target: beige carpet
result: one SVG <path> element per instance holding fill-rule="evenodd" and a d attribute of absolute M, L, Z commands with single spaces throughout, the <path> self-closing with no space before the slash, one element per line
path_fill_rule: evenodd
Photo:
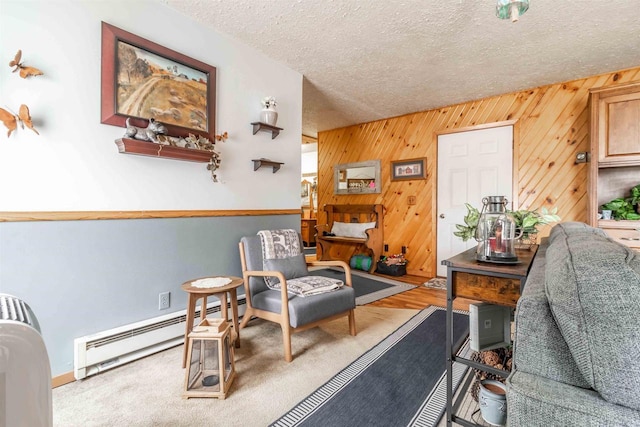
<path fill-rule="evenodd" d="M 98 375 L 53 389 L 53 417 L 55 426 L 262 426 L 268 425 L 325 382 L 416 314 L 417 310 L 393 309 L 359 306 L 356 310 L 357 337 L 349 336 L 347 318 L 339 319 L 323 326 L 293 335 L 292 344 L 294 361 L 286 364 L 283 357 L 282 336 L 278 325 L 256 319 L 241 331 L 242 347 L 236 350 L 236 364 L 237 376 L 226 399 L 182 399 L 185 372 L 181 367 L 183 345 Z"/>

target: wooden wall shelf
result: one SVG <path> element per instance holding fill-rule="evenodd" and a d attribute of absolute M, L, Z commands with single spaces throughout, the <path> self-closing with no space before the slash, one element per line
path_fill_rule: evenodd
<path fill-rule="evenodd" d="M 253 159 L 254 165 L 254 171 L 258 170 L 260 167 L 265 166 L 269 166 L 273 167 L 273 173 L 276 173 L 284 163 L 280 162 L 277 162 L 266 159 Z"/>
<path fill-rule="evenodd" d="M 142 155 L 156 157 L 167 158 L 195 162 L 208 163 L 211 159 L 213 153 L 211 151 L 185 148 L 158 144 L 151 142 L 126 138 L 122 138 L 115 141 L 120 153 Z"/>
<path fill-rule="evenodd" d="M 269 125 L 265 123 L 259 122 L 252 122 L 251 125 L 253 125 L 253 134 L 255 135 L 258 131 L 262 131 L 271 132 L 272 136 L 272 139 L 274 139 L 278 136 L 280 131 L 284 129 L 274 126 Z"/>

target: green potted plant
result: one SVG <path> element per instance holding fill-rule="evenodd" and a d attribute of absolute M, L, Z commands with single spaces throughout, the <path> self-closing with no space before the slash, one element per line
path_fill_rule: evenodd
<path fill-rule="evenodd" d="M 463 219 L 465 225 L 457 224 L 455 225 L 457 230 L 453 233 L 455 237 L 459 237 L 465 242 L 471 238 L 475 238 L 476 229 L 478 224 L 480 213 L 476 208 L 465 202 L 465 206 L 467 209 L 467 213 Z"/>
<path fill-rule="evenodd" d="M 516 223 L 516 227 L 522 232 L 522 239 L 530 239 L 532 234 L 537 234 L 539 226 L 562 220 L 557 214 L 557 207 L 554 207 L 550 212 L 546 207 L 542 207 L 539 212 L 536 210 L 524 210 L 510 211 Z"/>
<path fill-rule="evenodd" d="M 636 211 L 639 215 L 640 213 L 640 184 L 637 185 L 631 188 L 631 196 L 629 200 L 631 204 L 636 206 Z"/>
<path fill-rule="evenodd" d="M 539 213 L 538 210 L 529 210 L 523 209 L 515 211 L 508 211 L 514 219 L 519 235 L 521 231 L 520 239 L 527 244 L 535 244 L 536 240 L 535 236 L 539 232 L 538 227 L 547 224 L 560 221 L 561 219 L 557 214 L 557 206 L 550 210 L 545 207 L 542 207 Z M 464 224 L 456 224 L 456 230 L 453 234 L 465 241 L 475 236 L 480 214 L 479 210 L 467 203 L 464 203 L 467 209 L 467 213 L 463 219 Z"/>
<path fill-rule="evenodd" d="M 635 210 L 632 201 L 633 198 L 617 198 L 610 201 L 600 206 L 602 210 L 611 210 L 612 214 L 612 218 L 618 221 L 621 220 L 640 220 L 640 215 Z M 637 199 L 636 202 L 637 205 Z"/>

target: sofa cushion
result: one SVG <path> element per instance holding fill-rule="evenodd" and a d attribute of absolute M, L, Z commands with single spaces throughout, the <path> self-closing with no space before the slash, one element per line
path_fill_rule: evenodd
<path fill-rule="evenodd" d="M 607 401 L 640 410 L 640 294 L 640 257 L 629 249 L 593 232 L 586 239 L 584 233 L 568 234 L 563 238 L 555 238 L 547 250 L 545 284 L 546 292 L 553 315 L 575 361 L 580 371 L 589 385 L 600 393 Z"/>
<path fill-rule="evenodd" d="M 539 247 L 527 278 L 523 292 L 518 301 L 516 313 L 516 335 L 513 343 L 514 349 L 514 367 L 518 370 L 567 384 L 583 388 L 590 388 L 579 370 L 559 329 L 553 317 L 545 292 L 545 275 L 547 242 L 543 242 Z"/>
<path fill-rule="evenodd" d="M 588 238 L 594 234 L 606 237 L 606 233 L 602 229 L 593 227 L 581 222 L 570 222 L 557 223 L 551 230 L 549 236 L 548 241 L 550 245 L 556 238 L 565 238 L 569 235 L 575 236 L 579 235 L 583 235 L 584 238 Z"/>
<path fill-rule="evenodd" d="M 605 401 L 598 393 L 592 390 L 574 387 L 539 376 L 516 371 L 507 378 L 507 414 L 509 426 L 544 427 L 554 426 L 571 427 L 636 426 L 640 425 L 640 412 L 632 409 Z"/>

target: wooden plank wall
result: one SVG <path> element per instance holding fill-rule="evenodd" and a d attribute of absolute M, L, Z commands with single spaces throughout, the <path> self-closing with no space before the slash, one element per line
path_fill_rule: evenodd
<path fill-rule="evenodd" d="M 587 164 L 575 164 L 575 153 L 589 150 L 589 130 L 588 97 L 590 88 L 640 80 L 640 67 L 498 96 L 319 133 L 318 140 L 318 225 L 326 221 L 321 207 L 325 204 L 383 204 L 386 210 L 384 221 L 384 240 L 389 246 L 389 254 L 400 253 L 402 245 L 407 247 L 408 273 L 432 278 L 436 273 L 436 245 L 437 135 L 498 122 L 514 121 L 514 191 L 514 205 L 522 208 L 557 207 L 562 220 L 587 221 Z M 333 165 L 365 160 L 382 159 L 382 190 L 380 194 L 356 195 L 333 195 Z M 427 156 L 428 180 L 390 181 L 390 161 Z M 407 205 L 408 196 L 416 196 L 417 204 Z M 540 235 L 548 234 L 549 225 Z"/>

